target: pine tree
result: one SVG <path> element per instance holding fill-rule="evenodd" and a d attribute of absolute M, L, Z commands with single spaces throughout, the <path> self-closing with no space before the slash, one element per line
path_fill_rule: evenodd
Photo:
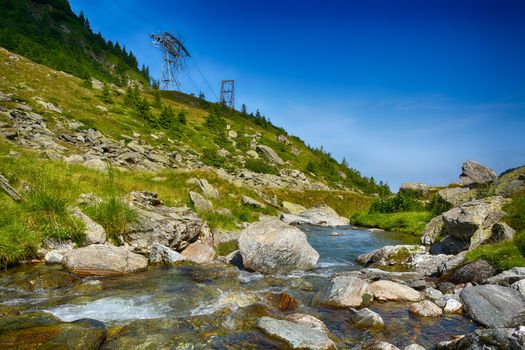
<path fill-rule="evenodd" d="M 247 108 L 245 104 L 243 103 L 241 107 L 241 113 L 245 115 L 247 114 Z"/>

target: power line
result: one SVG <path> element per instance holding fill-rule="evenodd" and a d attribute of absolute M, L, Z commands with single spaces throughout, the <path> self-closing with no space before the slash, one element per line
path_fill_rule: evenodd
<path fill-rule="evenodd" d="M 208 80 L 202 72 L 196 62 L 194 58 L 192 57 L 190 57 L 191 60 L 194 64 L 200 74 L 206 83 L 208 87 L 218 101 L 218 96 L 215 91 L 211 86 Z"/>

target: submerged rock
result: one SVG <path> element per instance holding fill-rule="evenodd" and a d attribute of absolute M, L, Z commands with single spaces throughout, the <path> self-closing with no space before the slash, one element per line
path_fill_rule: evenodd
<path fill-rule="evenodd" d="M 338 276 L 331 279 L 330 283 L 318 292 L 314 297 L 312 303 L 314 305 L 320 305 L 336 307 L 358 307 L 364 304 L 371 302 L 373 298 L 372 293 L 367 282 L 358 278 L 349 276 Z"/>
<path fill-rule="evenodd" d="M 364 350 L 399 350 L 399 348 L 387 342 L 376 340 L 372 340 L 364 345 L 361 349 Z"/>
<path fill-rule="evenodd" d="M 5 318 L 0 318 L 0 342 L 2 349 L 55 349 L 88 350 L 95 350 L 99 348 L 106 338 L 107 332 L 105 325 L 101 322 L 91 319 L 83 319 L 73 322 L 63 322 L 51 315 L 41 312 Z"/>
<path fill-rule="evenodd" d="M 354 314 L 352 319 L 354 327 L 359 328 L 380 328 L 384 327 L 384 322 L 379 314 L 367 308 L 364 308 L 359 310 L 354 310 Z"/>
<path fill-rule="evenodd" d="M 517 328 L 480 329 L 477 330 L 472 333 L 454 340 L 441 342 L 436 347 L 437 350 L 475 350 L 479 349 L 488 350 L 497 350 L 501 349 L 510 350 L 520 350 L 525 348 L 525 327 L 522 326 Z"/>
<path fill-rule="evenodd" d="M 109 245 L 104 245 L 96 244 L 85 247 L 71 250 L 65 253 L 62 263 L 66 269 L 80 276 L 88 276 L 92 275 L 105 276 L 118 275 L 143 270 L 147 268 L 148 260 L 141 255 L 133 253 L 122 247 L 116 247 Z"/>
<path fill-rule="evenodd" d="M 335 349 L 335 344 L 327 335 L 320 331 L 304 324 L 300 324 L 285 320 L 280 320 L 268 317 L 262 317 L 257 323 L 257 328 L 266 334 L 270 336 L 285 342 L 292 349 L 301 349 L 322 350 Z"/>
<path fill-rule="evenodd" d="M 509 287 L 493 285 L 483 285 L 466 287 L 461 291 L 460 297 L 465 308 L 472 319 L 486 327 L 493 328 L 511 327 L 519 324 L 525 320 L 525 300 L 519 292 Z"/>
<path fill-rule="evenodd" d="M 412 304 L 409 309 L 409 312 L 415 315 L 423 317 L 438 317 L 442 315 L 443 313 L 442 309 L 434 303 L 428 300 L 423 300 L 423 301 L 416 303 Z"/>
<path fill-rule="evenodd" d="M 258 222 L 253 223 L 241 232 L 239 239 L 239 249 L 243 259 L 243 266 L 249 269 L 267 274 L 284 274 L 296 270 L 306 270 L 314 268 L 320 255 L 307 242 L 306 236 L 302 231 L 295 227 L 286 224 L 274 218 L 267 218 Z"/>

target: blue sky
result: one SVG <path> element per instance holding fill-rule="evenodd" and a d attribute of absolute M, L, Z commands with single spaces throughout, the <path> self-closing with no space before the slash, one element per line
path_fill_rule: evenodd
<path fill-rule="evenodd" d="M 244 102 L 252 112 L 258 108 L 275 123 L 314 146 L 322 146 L 340 160 L 345 157 L 352 166 L 365 174 L 388 182 L 394 190 L 404 181 L 421 181 L 436 185 L 457 180 L 462 162 L 469 159 L 477 160 L 500 172 L 508 168 L 525 164 L 525 2 L 521 0 L 435 0 L 388 0 L 346 1 L 314 0 L 204 1 L 70 0 L 77 14 L 81 8 L 89 19 L 93 29 L 131 49 L 142 63 L 150 66 L 153 76 L 159 76 L 161 53 L 153 48 L 147 35 L 152 32 L 177 31 L 183 36 L 187 47 L 216 92 L 212 93 L 194 65 L 190 63 L 183 82 L 185 92 L 203 91 L 209 100 L 215 100 L 222 79 L 235 79 L 237 108 Z"/>

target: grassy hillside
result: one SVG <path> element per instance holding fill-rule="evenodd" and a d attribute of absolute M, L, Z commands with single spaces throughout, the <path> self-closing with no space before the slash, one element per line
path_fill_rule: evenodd
<path fill-rule="evenodd" d="M 84 78 L 94 77 L 102 81 L 125 84 L 128 79 L 140 80 L 146 83 L 149 79 L 149 73 L 147 68 L 139 69 L 136 58 L 132 53 L 125 50 L 118 44 L 107 41 L 99 34 L 93 33 L 89 26 L 89 21 L 82 16 L 78 17 L 71 9 L 67 0 L 2 0 L 0 4 L 0 46 L 27 57 L 34 61 L 65 72 Z"/>

